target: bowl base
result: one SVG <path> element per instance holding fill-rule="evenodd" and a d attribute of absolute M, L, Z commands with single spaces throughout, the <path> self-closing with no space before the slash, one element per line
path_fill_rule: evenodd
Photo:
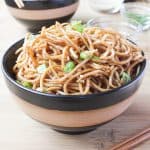
<path fill-rule="evenodd" d="M 59 132 L 60 133 L 72 135 L 84 134 L 90 132 L 91 132 L 104 125 L 116 119 L 117 117 L 118 119 L 118 116 L 110 120 L 103 123 L 98 124 L 96 125 L 84 127 L 60 127 L 52 125 L 46 124 L 46 125 L 50 126 L 53 130 Z M 41 123 L 43 123 L 39 121 L 34 119 L 33 117 L 32 120 L 33 118 L 36 122 L 37 121 Z"/>
<path fill-rule="evenodd" d="M 90 132 L 94 130 L 96 130 L 96 128 L 92 128 L 94 129 L 89 129 L 81 131 L 64 131 L 56 129 L 52 129 L 55 130 L 57 132 L 70 135 L 75 135 L 84 134 Z"/>

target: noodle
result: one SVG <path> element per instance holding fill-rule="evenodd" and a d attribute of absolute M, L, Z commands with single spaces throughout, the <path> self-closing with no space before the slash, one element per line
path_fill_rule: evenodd
<path fill-rule="evenodd" d="M 80 95 L 89 94 L 108 91 L 121 86 L 127 83 L 137 75 L 137 70 L 139 73 L 139 65 L 144 59 L 141 49 L 126 39 L 120 34 L 110 29 L 103 29 L 96 27 L 84 27 L 83 32 L 78 32 L 77 30 L 73 29 L 72 24 L 66 23 L 61 24 L 57 22 L 56 24 L 47 28 L 43 27 L 40 34 L 36 35 L 27 34 L 23 46 L 16 51 L 17 58 L 16 63 L 13 68 L 13 70 L 19 83 L 28 87 L 29 83 L 32 85 L 32 89 L 39 91 L 53 94 L 70 95 Z"/>

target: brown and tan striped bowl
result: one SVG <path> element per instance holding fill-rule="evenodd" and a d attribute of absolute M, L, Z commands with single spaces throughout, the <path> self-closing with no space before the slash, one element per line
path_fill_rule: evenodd
<path fill-rule="evenodd" d="M 36 32 L 40 30 L 42 26 L 48 26 L 53 24 L 57 21 L 61 22 L 65 22 L 69 20 L 77 10 L 79 4 L 79 0 L 45 0 L 41 1 L 37 0 L 24 0 L 24 7 L 20 9 L 17 6 L 13 0 L 5 0 L 8 9 L 14 18 L 16 19 L 27 27 L 27 29 L 33 32 Z"/>
<path fill-rule="evenodd" d="M 5 53 L 2 60 L 2 69 L 6 83 L 9 89 L 9 90 L 15 95 L 11 98 L 16 100 L 21 107 L 28 115 L 37 120 L 44 123 L 49 124 L 52 128 L 61 132 L 74 134 L 86 132 L 94 129 L 98 126 L 112 120 L 118 116 L 126 110 L 134 100 L 133 96 L 139 87 L 141 83 L 143 77 L 146 64 L 146 59 L 141 64 L 141 69 L 139 74 L 131 81 L 127 84 L 113 90 L 103 93 L 94 94 L 86 95 L 54 95 L 40 92 L 25 88 L 16 82 L 15 77 L 12 71 L 12 68 L 15 63 L 16 59 L 15 51 L 23 44 L 23 40 L 20 40 L 9 48 Z"/>

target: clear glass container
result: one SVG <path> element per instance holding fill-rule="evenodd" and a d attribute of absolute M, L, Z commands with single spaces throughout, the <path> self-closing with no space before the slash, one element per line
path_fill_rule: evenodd
<path fill-rule="evenodd" d="M 121 12 L 120 10 L 123 19 L 129 23 L 131 27 L 137 30 L 138 31 L 146 30 L 150 28 L 150 8 L 148 7 L 143 6 L 140 4 L 135 4 L 127 3 L 129 4 L 124 4 L 121 8 Z"/>
<path fill-rule="evenodd" d="M 139 33 L 137 32 L 132 28 L 131 28 L 130 24 L 129 24 L 126 22 L 116 20 L 112 20 L 111 18 L 106 19 L 108 18 L 101 18 L 100 17 L 92 19 L 87 22 L 87 26 L 94 26 L 102 28 L 112 29 L 122 34 L 125 38 L 130 40 L 134 42 L 134 43 L 138 43 L 138 39 L 139 41 L 138 37 Z"/>
<path fill-rule="evenodd" d="M 92 8 L 96 11 L 106 13 L 115 13 L 119 11 L 123 2 L 125 1 L 123 0 L 88 0 L 89 2 L 89 4 L 91 7 Z"/>

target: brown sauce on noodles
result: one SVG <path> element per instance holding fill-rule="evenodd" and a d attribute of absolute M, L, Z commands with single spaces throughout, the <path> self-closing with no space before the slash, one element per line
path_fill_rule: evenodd
<path fill-rule="evenodd" d="M 115 31 L 108 29 L 103 29 L 96 27 L 85 27 L 83 32 L 79 32 L 73 29 L 71 24 L 67 23 L 61 24 L 57 22 L 56 24 L 48 28 L 42 28 L 41 33 L 35 36 L 27 33 L 23 46 L 16 51 L 16 55 L 18 55 L 17 61 L 13 68 L 13 70 L 16 75 L 17 80 L 26 87 L 43 92 L 55 94 L 68 95 L 78 95 L 89 94 L 108 91 L 121 86 L 126 83 L 133 79 L 136 75 L 140 68 L 139 68 L 138 64 L 144 60 L 144 58 L 141 52 L 141 49 L 129 41 L 125 39 L 122 35 Z"/>

